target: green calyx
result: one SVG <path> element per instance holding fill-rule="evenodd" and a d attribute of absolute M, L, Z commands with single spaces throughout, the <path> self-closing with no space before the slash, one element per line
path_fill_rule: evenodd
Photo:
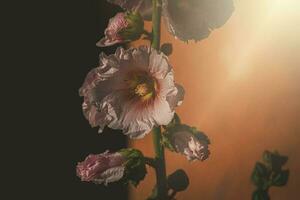
<path fill-rule="evenodd" d="M 144 31 L 144 22 L 142 16 L 137 12 L 131 11 L 127 11 L 125 17 L 128 23 L 128 26 L 120 31 L 119 32 L 118 34 L 125 40 L 132 41 L 136 40 L 140 38 Z"/>
<path fill-rule="evenodd" d="M 125 173 L 123 179 L 123 181 L 126 183 L 124 184 L 130 183 L 135 186 L 137 186 L 141 180 L 143 180 L 147 172 L 146 170 L 146 166 L 144 157 L 141 151 L 140 151 L 136 149 L 129 148 L 125 149 L 122 149 L 118 152 L 121 154 L 125 157 L 126 160 L 125 165 Z"/>

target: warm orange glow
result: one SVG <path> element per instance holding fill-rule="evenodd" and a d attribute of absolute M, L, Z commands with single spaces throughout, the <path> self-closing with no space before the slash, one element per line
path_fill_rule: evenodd
<path fill-rule="evenodd" d="M 260 159 L 262 152 L 266 149 L 272 150 L 276 149 L 289 156 L 288 166 L 292 172 L 288 185 L 283 188 L 271 189 L 270 193 L 273 200 L 296 199 L 299 194 L 300 174 L 300 163 L 299 159 L 300 151 L 300 21 L 300 0 L 237 0 L 235 4 L 235 13 L 223 27 L 213 32 L 210 37 L 198 43 L 193 42 L 189 45 L 174 39 L 163 28 L 162 42 L 172 42 L 174 49 L 170 58 L 175 70 L 176 81 L 184 86 L 186 90 L 184 103 L 177 110 L 183 122 L 197 127 L 208 135 L 212 141 L 211 150 L 211 157 L 203 163 L 199 162 L 189 163 L 183 156 L 172 153 L 166 151 L 167 163 L 167 171 L 171 173 L 178 168 L 183 168 L 189 176 L 191 184 L 187 191 L 178 195 L 178 200 L 243 200 L 250 199 L 254 188 L 249 179 L 255 162 Z M 140 200 L 149 195 L 154 184 L 154 172 L 149 168 L 149 176 L 139 185 L 138 189 L 133 189 L 131 199 Z M 132 145 L 143 150 L 146 155 L 152 155 L 152 139 L 150 134 L 146 139 L 134 141 Z"/>

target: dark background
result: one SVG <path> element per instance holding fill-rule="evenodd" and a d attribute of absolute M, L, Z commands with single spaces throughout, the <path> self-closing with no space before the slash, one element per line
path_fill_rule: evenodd
<path fill-rule="evenodd" d="M 116 183 L 108 187 L 82 182 L 76 175 L 75 167 L 78 161 L 82 161 L 89 153 L 100 153 L 108 149 L 114 151 L 126 146 L 126 139 L 119 131 L 105 130 L 103 134 L 99 135 L 96 128 L 91 128 L 82 113 L 81 107 L 82 99 L 78 94 L 78 90 L 84 80 L 85 76 L 90 69 L 97 66 L 99 52 L 113 53 L 116 47 L 101 49 L 94 45 L 101 38 L 110 17 L 114 16 L 121 9 L 102 0 L 86 0 L 84 1 L 41 1 L 37 2 L 19 1 L 13 1 L 1 7 L 8 12 L 2 17 L 5 21 L 2 33 L 2 47 L 5 52 L 2 61 L 6 61 L 4 85 L 2 103 L 6 118 L 3 125 L 8 127 L 4 133 L 8 138 L 8 148 L 4 151 L 3 164 L 4 168 L 2 182 L 5 186 L 1 189 L 9 195 L 9 199 L 119 199 L 127 199 L 127 187 Z"/>

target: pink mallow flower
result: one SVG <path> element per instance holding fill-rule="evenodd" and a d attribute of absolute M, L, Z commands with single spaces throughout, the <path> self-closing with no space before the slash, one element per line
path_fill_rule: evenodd
<path fill-rule="evenodd" d="M 106 35 L 99 41 L 98 41 L 96 45 L 100 47 L 110 46 L 119 43 L 127 42 L 132 41 L 139 39 L 142 34 L 143 34 L 144 28 L 144 23 L 142 18 L 138 12 L 134 12 L 128 11 L 127 12 L 123 12 L 117 13 L 114 17 L 109 20 L 108 27 L 106 28 L 104 34 Z"/>
<path fill-rule="evenodd" d="M 125 158 L 119 153 L 109 153 L 108 151 L 101 154 L 96 154 L 98 155 L 91 154 L 87 156 L 85 160 L 81 162 L 79 162 L 76 169 L 78 177 L 80 177 L 82 181 L 94 182 L 95 183 L 99 184 L 104 183 L 105 185 L 111 182 L 114 182 L 119 180 L 123 177 L 125 168 L 124 164 L 125 162 Z"/>
<path fill-rule="evenodd" d="M 179 85 L 174 83 L 174 77 L 172 68 L 167 57 L 162 53 L 148 47 L 139 47 L 126 50 L 122 48 L 118 48 L 115 54 L 108 56 L 104 54 L 100 54 L 100 62 L 98 67 L 91 70 L 88 74 L 82 86 L 79 91 L 80 95 L 84 97 L 83 107 L 83 111 L 91 126 L 95 127 L 99 126 L 99 132 L 102 132 L 103 128 L 107 126 L 113 129 L 122 129 L 123 133 L 131 138 L 141 138 L 151 131 L 154 126 L 166 125 L 172 120 L 176 106 L 180 105 L 184 96 L 184 89 Z"/>

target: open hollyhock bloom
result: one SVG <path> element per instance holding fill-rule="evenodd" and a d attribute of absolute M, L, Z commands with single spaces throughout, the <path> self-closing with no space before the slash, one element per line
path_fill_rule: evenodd
<path fill-rule="evenodd" d="M 124 164 L 126 160 L 124 156 L 121 155 L 123 154 L 117 153 L 109 153 L 108 151 L 101 154 L 93 155 L 95 154 L 90 154 L 83 162 L 79 162 L 77 166 L 77 173 L 78 177 L 80 177 L 82 181 L 88 181 L 94 182 L 99 184 L 103 183 L 106 184 L 112 182 L 114 182 L 119 180 L 123 177 L 125 168 Z"/>
<path fill-rule="evenodd" d="M 203 161 L 207 159 L 210 153 L 208 146 L 210 142 L 208 138 L 204 133 L 200 132 L 195 128 L 182 124 L 178 124 L 168 129 L 165 134 L 168 139 L 169 145 L 168 147 L 172 150 L 185 155 L 186 156 L 188 160 L 198 160 Z"/>
<path fill-rule="evenodd" d="M 175 107 L 181 104 L 184 94 L 183 88 L 179 85 L 174 83 L 173 71 L 165 55 L 149 47 L 139 47 L 126 50 L 122 48 L 118 48 L 115 54 L 108 56 L 104 54 L 100 54 L 100 62 L 98 67 L 91 70 L 88 74 L 83 85 L 79 91 L 80 95 L 84 97 L 83 108 L 84 115 L 89 121 L 92 127 L 99 127 L 99 132 L 101 132 L 105 126 L 115 129 L 122 129 L 123 133 L 131 138 L 141 138 L 151 131 L 154 126 L 166 125 L 173 119 Z"/>
<path fill-rule="evenodd" d="M 105 31 L 105 35 L 96 45 L 100 47 L 110 46 L 119 43 L 127 42 L 132 41 L 139 39 L 142 34 L 144 30 L 144 23 L 142 18 L 138 12 L 134 12 L 126 11 L 128 12 L 123 12 L 117 13 L 114 17 L 109 20 L 108 26 Z"/>

